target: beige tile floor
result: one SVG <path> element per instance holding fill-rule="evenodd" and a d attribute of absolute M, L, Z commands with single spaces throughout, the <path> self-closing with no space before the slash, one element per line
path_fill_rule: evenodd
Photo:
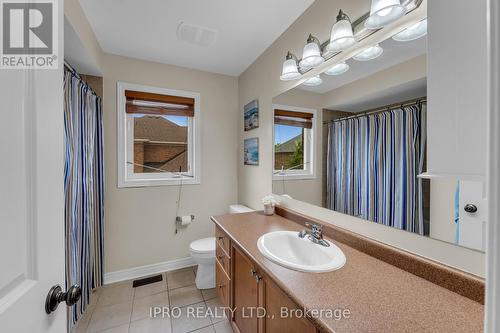
<path fill-rule="evenodd" d="M 233 333 L 229 322 L 222 314 L 221 306 L 217 297 L 215 289 L 199 291 L 195 285 L 195 268 L 191 267 L 163 274 L 163 281 L 135 288 L 132 287 L 132 281 L 126 281 L 104 286 L 95 291 L 90 305 L 83 317 L 79 321 L 71 333 L 185 333 L 189 332 L 198 333 Z M 152 318 L 150 312 L 151 306 L 170 307 L 177 307 L 181 310 L 179 318 L 172 318 L 164 317 Z M 194 316 L 192 310 L 200 312 L 201 316 Z M 207 313 L 216 315 L 206 316 Z"/>

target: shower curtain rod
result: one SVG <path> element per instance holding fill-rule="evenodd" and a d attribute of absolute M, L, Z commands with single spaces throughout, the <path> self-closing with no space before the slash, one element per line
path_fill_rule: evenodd
<path fill-rule="evenodd" d="M 328 124 L 334 122 L 342 121 L 344 120 L 351 119 L 378 113 L 386 112 L 397 107 L 402 107 L 414 105 L 427 102 L 425 95 L 424 97 L 417 98 L 397 103 L 395 103 L 381 107 L 376 108 L 356 113 L 351 116 L 344 117 L 328 121 L 323 121 L 323 124 Z"/>
<path fill-rule="evenodd" d="M 99 98 L 101 98 L 92 88 L 69 63 L 65 60 L 64 61 L 64 67 L 73 74 L 73 76 L 77 78 L 79 80 L 84 83 L 88 90 L 94 95 Z"/>

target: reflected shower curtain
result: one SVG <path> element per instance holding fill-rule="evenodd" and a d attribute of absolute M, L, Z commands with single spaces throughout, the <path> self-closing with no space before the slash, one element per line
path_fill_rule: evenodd
<path fill-rule="evenodd" d="M 327 208 L 400 229 L 422 234 L 424 233 L 423 221 L 422 184 L 417 175 L 423 172 L 424 153 L 426 133 L 425 106 L 417 104 L 380 113 L 332 122 L 329 126 L 327 170 Z"/>
<path fill-rule="evenodd" d="M 69 309 L 69 323 L 70 327 L 80 318 L 90 301 L 92 290 L 102 284 L 103 274 L 102 268 L 103 258 L 103 222 L 104 212 L 103 199 L 104 193 L 103 150 L 102 101 L 92 90 L 73 70 L 65 66 L 64 85 L 65 164 L 64 171 L 65 210 L 66 256 L 66 283 L 67 287 L 77 283 L 82 289 L 82 295 L 80 301 L 74 306 Z"/>

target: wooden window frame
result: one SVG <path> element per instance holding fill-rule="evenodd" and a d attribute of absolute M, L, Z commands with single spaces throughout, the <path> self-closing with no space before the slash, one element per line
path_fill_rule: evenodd
<path fill-rule="evenodd" d="M 286 105 L 273 104 L 273 132 L 272 136 L 273 144 L 272 152 L 273 180 L 280 180 L 287 179 L 291 180 L 308 179 L 316 179 L 316 169 L 317 165 L 316 160 L 317 152 L 318 132 L 317 128 L 318 118 L 318 113 L 316 109 L 305 108 Z M 282 171 L 274 169 L 275 163 L 275 130 L 275 111 L 280 117 L 300 118 L 305 120 L 295 124 L 290 120 L 290 125 L 295 126 L 300 125 L 304 130 L 304 141 L 303 145 L 304 153 L 304 169 Z M 310 126 L 302 126 L 306 120 L 310 120 Z M 285 124 L 283 121 L 281 124 Z"/>
<path fill-rule="evenodd" d="M 193 185 L 201 183 L 201 127 L 200 94 L 195 92 L 176 90 L 122 82 L 117 82 L 117 148 L 118 188 L 179 185 Z M 140 112 L 127 112 L 127 99 L 126 92 L 134 92 L 133 98 L 164 103 L 175 104 L 190 103 L 194 116 L 189 116 L 188 131 L 188 171 L 181 175 L 171 172 L 134 173 L 133 165 L 126 162 L 133 159 L 133 128 L 132 115 Z M 159 113 L 154 110 L 147 113 L 154 114 L 188 116 L 187 108 L 176 114 L 172 113 L 179 109 L 168 109 Z M 129 93 L 129 104 L 131 98 Z M 165 97 L 169 99 L 161 99 Z"/>

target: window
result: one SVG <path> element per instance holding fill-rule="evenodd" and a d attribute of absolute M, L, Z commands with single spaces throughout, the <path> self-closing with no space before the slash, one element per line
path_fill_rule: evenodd
<path fill-rule="evenodd" d="M 188 184 L 200 184 L 199 145 L 199 94 L 190 92 L 143 86 L 118 82 L 118 183 L 119 187 L 127 187 L 169 185 Z"/>
<path fill-rule="evenodd" d="M 314 148 L 314 138 L 316 126 L 316 110 L 288 106 L 274 105 L 274 147 L 273 151 L 274 163 L 274 169 L 273 178 L 282 180 L 283 177 L 297 179 L 315 178 L 315 170 L 314 159 L 315 155 Z"/>

